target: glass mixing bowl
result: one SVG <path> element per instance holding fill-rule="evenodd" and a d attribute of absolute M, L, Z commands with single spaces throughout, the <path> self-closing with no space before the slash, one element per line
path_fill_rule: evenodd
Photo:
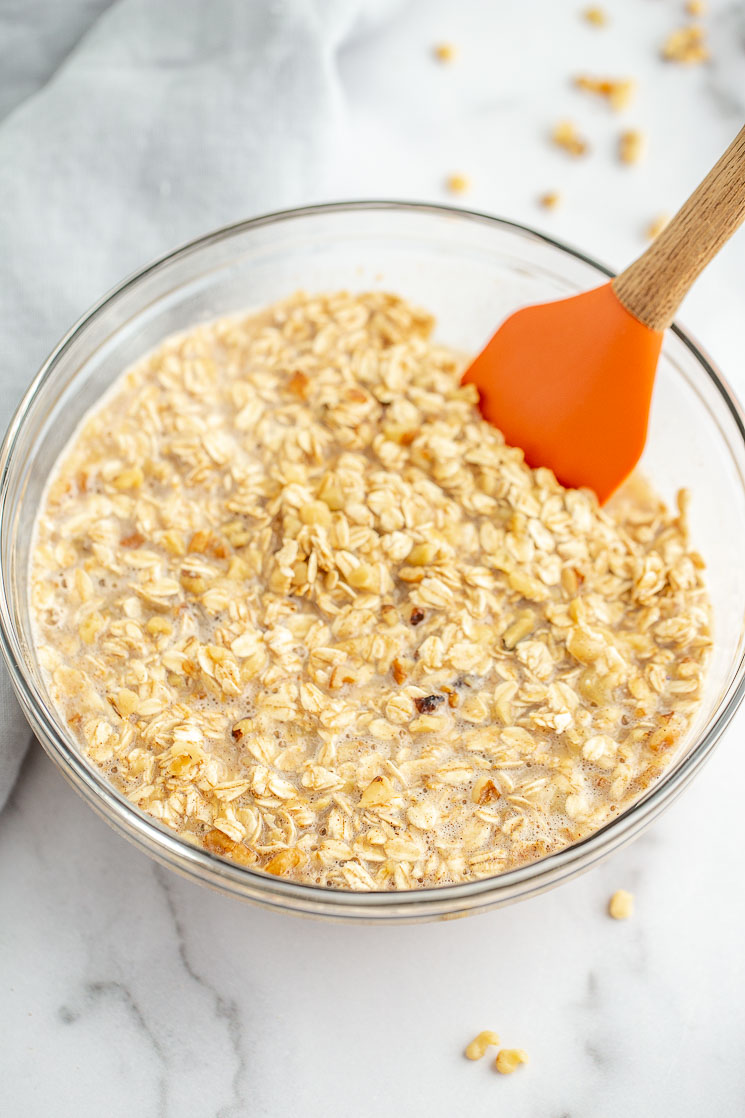
<path fill-rule="evenodd" d="M 467 352 L 477 352 L 506 313 L 523 304 L 565 296 L 603 282 L 610 273 L 592 260 L 528 228 L 483 215 L 437 206 L 374 202 L 311 207 L 263 217 L 226 228 L 186 245 L 125 281 L 81 319 L 42 367 L 18 409 L 0 452 L 0 622 L 3 654 L 25 715 L 50 757 L 90 805 L 116 829 L 164 865 L 235 896 L 282 910 L 344 920 L 405 921 L 463 916 L 527 897 L 579 874 L 640 833 L 689 782 L 710 753 L 743 697 L 745 626 L 745 431 L 742 413 L 720 375 L 699 347 L 677 326 L 668 331 L 657 378 L 648 443 L 640 468 L 669 502 L 681 485 L 692 490 L 691 538 L 706 560 L 715 618 L 714 652 L 699 713 L 666 774 L 650 791 L 617 818 L 583 842 L 520 869 L 467 884 L 402 892 L 358 893 L 298 884 L 240 866 L 186 843 L 120 795 L 82 753 L 51 704 L 34 649 L 28 598 L 28 569 L 34 519 L 51 469 L 81 418 L 125 367 L 172 333 L 219 316 L 269 303 L 302 288 L 311 291 L 387 288 L 436 313 L 438 339 Z"/>

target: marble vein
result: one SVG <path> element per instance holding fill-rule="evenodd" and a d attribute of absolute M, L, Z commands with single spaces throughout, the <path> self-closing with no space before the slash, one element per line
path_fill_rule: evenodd
<path fill-rule="evenodd" d="M 242 1089 L 249 1072 L 243 1046 L 243 1025 L 239 1006 L 236 1000 L 225 996 L 218 991 L 196 967 L 189 957 L 185 927 L 178 913 L 172 883 L 166 870 L 156 865 L 154 873 L 157 884 L 163 895 L 175 933 L 179 960 L 189 978 L 206 992 L 214 1002 L 215 1018 L 225 1025 L 235 1066 L 231 1077 L 232 1101 L 215 1112 L 215 1118 L 235 1118 L 243 1112 L 244 1101 L 242 1095 Z"/>
<path fill-rule="evenodd" d="M 63 1004 L 59 1010 L 59 1020 L 66 1025 L 73 1025 L 85 1015 L 92 1012 L 100 1006 L 104 1008 L 112 1001 L 120 1003 L 125 1009 L 136 1028 L 147 1041 L 161 1064 L 161 1069 L 157 1079 L 157 1118 L 168 1118 L 167 1061 L 166 1053 L 157 1034 L 148 1023 L 145 1015 L 127 985 L 119 980 L 85 982 L 82 996 L 79 1005 Z"/>

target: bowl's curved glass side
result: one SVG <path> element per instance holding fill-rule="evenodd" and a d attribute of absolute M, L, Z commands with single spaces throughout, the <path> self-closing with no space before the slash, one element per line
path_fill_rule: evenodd
<path fill-rule="evenodd" d="M 691 345 L 681 336 L 668 337 L 656 392 L 644 468 L 668 500 L 681 482 L 693 489 L 692 534 L 708 562 L 717 618 L 717 647 L 701 714 L 676 766 L 641 802 L 594 836 L 554 856 L 494 879 L 403 894 L 336 893 L 283 881 L 224 861 L 183 842 L 118 794 L 75 746 L 49 700 L 34 652 L 27 584 L 33 522 L 48 476 L 83 414 L 127 365 L 168 336 L 204 320 L 269 303 L 303 286 L 307 290 L 389 288 L 419 303 L 438 316 L 438 338 L 465 351 L 477 351 L 502 316 L 521 304 L 559 297 L 604 281 L 605 271 L 532 231 L 494 219 L 430 207 L 361 204 L 318 208 L 245 223 L 185 247 L 128 281 L 83 319 L 46 365 L 12 425 L 0 454 L 0 567 L 3 577 L 0 617 L 4 651 L 26 714 L 49 754 L 100 815 L 162 863 L 224 891 L 276 907 L 338 918 L 428 919 L 480 910 L 533 894 L 583 870 L 638 833 L 690 778 L 712 747 L 742 688 L 745 576 L 736 561 L 745 543 L 745 444 L 738 414 Z"/>
<path fill-rule="evenodd" d="M 669 505 L 674 506 L 677 492 L 684 487 L 690 494 L 688 517 L 692 545 L 701 553 L 706 565 L 706 579 L 713 610 L 714 645 L 702 699 L 687 736 L 682 755 L 707 733 L 741 674 L 745 643 L 745 566 L 740 559 L 745 531 L 745 447 L 741 417 L 734 401 L 727 402 L 712 376 L 703 375 L 702 365 L 710 362 L 679 332 L 667 332 L 655 386 L 647 445 L 640 466 Z"/>

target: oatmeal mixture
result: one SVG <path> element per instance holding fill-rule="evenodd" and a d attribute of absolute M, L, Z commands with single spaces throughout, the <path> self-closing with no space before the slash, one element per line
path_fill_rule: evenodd
<path fill-rule="evenodd" d="M 522 865 L 584 837 L 613 817 L 664 769 L 698 702 L 709 645 L 710 613 L 698 556 L 687 545 L 684 494 L 674 515 L 649 495 L 602 510 L 588 492 L 564 489 L 546 469 L 533 470 L 478 413 L 474 388 L 459 385 L 464 359 L 430 340 L 433 319 L 391 294 L 292 297 L 259 315 L 212 323 L 170 340 L 126 374 L 77 432 L 49 488 L 37 527 L 31 586 L 38 646 L 53 701 L 89 756 L 131 801 L 196 845 L 273 874 L 349 890 L 402 889 L 476 879 Z"/>

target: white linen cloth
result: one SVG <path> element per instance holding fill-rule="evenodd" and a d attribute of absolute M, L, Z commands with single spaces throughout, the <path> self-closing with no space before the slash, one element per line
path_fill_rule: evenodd
<path fill-rule="evenodd" d="M 3 432 L 25 388 L 54 343 L 89 305 L 120 279 L 176 245 L 210 229 L 256 214 L 318 199 L 327 160 L 332 156 L 344 107 L 335 64 L 339 49 L 392 13 L 399 0 L 100 0 L 5 0 L 0 7 L 0 383 L 0 428 Z M 4 670 L 0 666 L 0 808 L 4 805 L 31 737 Z"/>

